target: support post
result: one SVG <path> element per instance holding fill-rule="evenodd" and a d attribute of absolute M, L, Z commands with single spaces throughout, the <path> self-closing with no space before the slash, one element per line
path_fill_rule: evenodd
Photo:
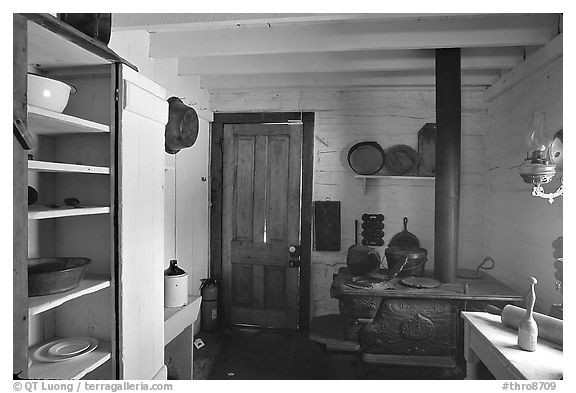
<path fill-rule="evenodd" d="M 460 189 L 461 137 L 461 55 L 459 47 L 448 49 L 436 49 L 436 114 L 437 134 L 436 147 L 435 232 L 434 241 L 435 249 L 434 276 L 442 282 L 452 283 L 456 282 L 456 272 L 458 260 Z"/>

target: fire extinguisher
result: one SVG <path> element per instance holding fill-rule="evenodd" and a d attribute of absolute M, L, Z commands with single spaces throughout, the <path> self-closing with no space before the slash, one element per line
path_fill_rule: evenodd
<path fill-rule="evenodd" d="M 217 280 L 210 278 L 206 279 L 201 279 L 202 284 L 200 288 L 202 298 L 201 311 L 201 327 L 203 331 L 209 332 L 217 330 L 218 320 L 218 293 Z"/>

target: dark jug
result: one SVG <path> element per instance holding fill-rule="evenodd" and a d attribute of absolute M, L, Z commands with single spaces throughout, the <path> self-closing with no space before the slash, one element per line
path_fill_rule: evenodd
<path fill-rule="evenodd" d="M 85 34 L 102 42 L 107 45 L 110 41 L 111 29 L 111 25 L 112 13 L 89 13 L 85 14 L 81 13 L 58 13 L 57 15 L 59 19 L 76 28 Z"/>

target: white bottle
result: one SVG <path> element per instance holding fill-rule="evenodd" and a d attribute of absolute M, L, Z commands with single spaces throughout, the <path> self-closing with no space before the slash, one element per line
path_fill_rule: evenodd
<path fill-rule="evenodd" d="M 529 281 L 531 285 L 530 291 L 526 294 L 526 313 L 519 326 L 518 335 L 518 345 L 521 349 L 532 352 L 536 350 L 537 346 L 538 331 L 538 327 L 533 315 L 533 309 L 535 302 L 535 291 L 534 287 L 537 282 L 536 278 L 530 277 Z"/>

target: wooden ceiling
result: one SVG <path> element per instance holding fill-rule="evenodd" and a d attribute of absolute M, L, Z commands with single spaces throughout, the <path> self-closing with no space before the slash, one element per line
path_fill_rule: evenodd
<path fill-rule="evenodd" d="M 200 86 L 208 90 L 298 87 L 314 87 L 357 88 L 387 86 L 434 86 L 434 48 L 462 47 L 462 82 L 464 86 L 490 86 L 536 51 L 560 34 L 562 29 L 562 14 L 221 14 L 113 14 L 113 30 L 147 30 L 150 34 L 150 58 L 176 58 L 178 63 L 178 73 L 183 76 L 200 76 Z"/>

